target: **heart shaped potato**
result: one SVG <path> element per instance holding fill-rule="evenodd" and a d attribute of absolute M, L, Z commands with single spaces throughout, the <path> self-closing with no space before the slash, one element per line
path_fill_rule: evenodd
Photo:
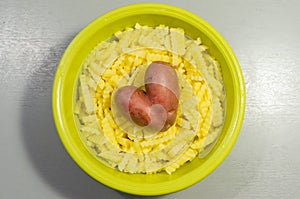
<path fill-rule="evenodd" d="M 175 71 L 168 63 L 164 62 L 152 62 L 148 67 L 146 71 L 144 80 L 145 84 L 146 92 L 139 89 L 134 86 L 126 86 L 119 89 L 116 93 L 115 97 L 115 101 L 119 110 L 128 118 L 132 119 L 133 122 L 140 126 L 148 126 L 152 129 L 158 131 L 165 131 L 171 127 L 175 123 L 176 119 L 179 99 L 179 90 L 178 79 L 177 75 Z"/>

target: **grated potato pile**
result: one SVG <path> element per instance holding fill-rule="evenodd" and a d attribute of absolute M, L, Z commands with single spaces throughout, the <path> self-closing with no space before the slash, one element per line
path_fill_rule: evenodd
<path fill-rule="evenodd" d="M 172 28 L 162 25 L 153 28 L 136 24 L 136 26 L 116 33 L 112 40 L 102 42 L 93 49 L 83 64 L 78 86 L 77 95 L 74 111 L 79 120 L 80 136 L 90 151 L 104 163 L 123 172 L 136 173 L 153 173 L 164 171 L 170 174 L 187 162 L 198 156 L 203 157 L 209 152 L 222 130 L 224 119 L 224 106 L 225 94 L 220 66 L 217 61 L 208 54 L 205 46 L 201 44 L 200 38 L 193 40 L 185 36 L 184 31 L 178 28 Z M 178 75 L 180 90 L 179 108 L 175 124 L 165 132 L 160 132 L 150 137 L 146 131 L 129 122 L 114 109 L 113 94 L 119 88 L 126 85 L 133 85 L 139 87 L 143 85 L 145 70 L 152 61 L 162 61 L 170 63 L 174 68 Z"/>

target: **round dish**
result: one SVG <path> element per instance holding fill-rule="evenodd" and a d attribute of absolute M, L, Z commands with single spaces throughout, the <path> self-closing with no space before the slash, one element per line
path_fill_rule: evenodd
<path fill-rule="evenodd" d="M 227 43 L 223 38 L 215 29 L 202 19 L 195 15 L 183 9 L 168 5 L 153 3 L 144 3 L 125 6 L 111 11 L 101 16 L 92 22 L 79 33 L 70 44 L 66 50 L 58 66 L 54 79 L 52 99 L 53 117 L 61 140 L 65 148 L 76 163 L 89 175 L 96 180 L 114 189 L 131 194 L 142 195 L 160 195 L 175 192 L 191 186 L 207 176 L 222 162 L 229 153 L 237 138 L 243 121 L 245 106 L 245 88 L 242 73 L 238 62 L 233 52 Z M 137 22 L 142 25 L 155 26 L 162 24 L 172 27 L 179 27 L 185 30 L 186 34 L 192 38 L 201 37 L 202 43 L 209 47 L 208 52 L 217 59 L 221 65 L 226 93 L 226 117 L 222 133 L 218 141 L 212 151 L 203 159 L 195 159 L 191 162 L 184 165 L 171 175 L 165 173 L 147 174 L 130 174 L 121 172 L 106 166 L 99 161 L 88 152 L 81 140 L 77 131 L 73 111 L 73 102 L 77 79 L 82 63 L 91 50 L 100 42 L 107 39 L 114 33 L 125 28 L 134 26 Z"/>

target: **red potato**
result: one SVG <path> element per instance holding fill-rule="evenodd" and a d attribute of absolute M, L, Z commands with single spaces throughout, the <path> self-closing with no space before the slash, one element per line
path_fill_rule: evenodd
<path fill-rule="evenodd" d="M 152 105 L 151 101 L 148 98 L 144 92 L 133 86 L 125 86 L 118 90 L 115 96 L 116 104 L 118 105 L 119 111 L 122 111 L 126 116 L 130 116 L 133 121 L 137 124 L 141 126 L 145 126 L 149 125 L 151 121 L 150 114 L 150 108 Z"/>
<path fill-rule="evenodd" d="M 167 113 L 167 119 L 163 128 L 161 131 L 165 131 L 166 130 L 175 123 L 176 119 L 179 100 L 180 93 L 177 75 L 175 71 L 171 66 L 171 65 L 165 62 L 158 61 L 150 64 L 146 72 L 145 77 L 145 85 L 147 94 L 152 104 L 159 104 L 163 106 Z"/>
<path fill-rule="evenodd" d="M 172 126 L 175 122 L 177 113 L 179 94 L 179 88 L 177 75 L 175 71 L 168 63 L 162 62 L 152 62 L 149 66 L 146 72 L 145 77 L 145 81 L 146 93 L 143 91 L 133 86 L 126 86 L 119 89 L 116 93 L 115 97 L 115 101 L 119 110 L 127 117 L 132 119 L 137 125 L 142 126 L 148 126 L 151 130 L 160 131 L 165 131 Z"/>

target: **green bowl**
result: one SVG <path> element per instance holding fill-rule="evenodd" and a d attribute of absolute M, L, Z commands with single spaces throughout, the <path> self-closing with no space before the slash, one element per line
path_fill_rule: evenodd
<path fill-rule="evenodd" d="M 229 153 L 237 138 L 243 121 L 245 105 L 245 88 L 242 73 L 238 62 L 233 52 L 227 43 L 219 33 L 210 25 L 199 17 L 183 9 L 168 5 L 153 3 L 144 3 L 125 6 L 111 11 L 101 16 L 92 22 L 79 33 L 70 44 L 62 57 L 57 69 L 54 80 L 52 97 L 53 113 L 55 123 L 61 140 L 65 148 L 73 159 L 86 173 L 99 182 L 112 188 L 127 193 L 139 195 L 159 195 L 166 194 L 178 191 L 188 187 L 200 181 L 212 172 L 225 158 Z M 223 71 L 223 75 L 226 92 L 226 117 L 223 131 L 218 141 L 212 151 L 203 159 L 196 159 L 191 162 L 184 165 L 171 175 L 166 174 L 165 172 L 154 174 L 130 174 L 121 172 L 106 166 L 98 160 L 86 149 L 79 136 L 75 123 L 73 112 L 74 95 L 76 87 L 77 78 L 80 71 L 81 65 L 89 53 L 98 43 L 111 37 L 113 33 L 135 25 L 137 23 L 142 25 L 155 26 L 162 24 L 172 27 L 179 27 L 184 29 L 187 35 L 193 38 L 201 37 L 202 42 L 209 47 L 208 52 L 220 62 Z"/>

